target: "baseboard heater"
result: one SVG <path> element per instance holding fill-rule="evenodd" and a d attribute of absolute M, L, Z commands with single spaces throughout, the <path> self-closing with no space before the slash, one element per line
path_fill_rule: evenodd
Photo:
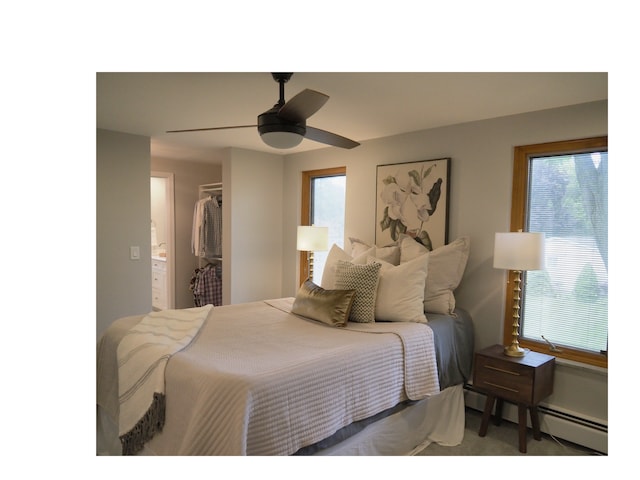
<path fill-rule="evenodd" d="M 593 450 L 594 454 L 608 454 L 608 426 L 601 423 L 543 405 L 539 405 L 538 409 L 541 427 L 541 431 L 550 435 L 559 440 L 562 439 L 587 448 Z M 465 389 L 465 402 L 466 406 L 482 412 L 485 404 L 486 396 L 482 393 L 474 389 L 472 385 L 466 384 Z M 518 420 L 517 406 L 505 401 L 503 409 L 503 418 L 517 424 Z"/>

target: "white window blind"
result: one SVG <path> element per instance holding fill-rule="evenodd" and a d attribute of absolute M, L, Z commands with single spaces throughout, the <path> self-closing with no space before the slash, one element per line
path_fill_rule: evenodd
<path fill-rule="evenodd" d="M 527 217 L 527 231 L 545 233 L 546 265 L 544 270 L 526 272 L 523 293 L 523 308 L 521 314 L 521 337 L 543 342 L 542 337 L 554 344 L 596 352 L 607 350 L 608 332 L 608 155 L 607 150 L 571 155 L 529 157 L 529 175 Z"/>
<path fill-rule="evenodd" d="M 329 241 L 329 249 L 334 243 L 340 247 L 344 248 L 344 229 L 345 209 L 346 175 L 319 176 L 312 179 L 311 211 L 311 224 L 328 227 Z M 320 285 L 328 251 L 314 252 L 314 259 L 313 282 Z"/>

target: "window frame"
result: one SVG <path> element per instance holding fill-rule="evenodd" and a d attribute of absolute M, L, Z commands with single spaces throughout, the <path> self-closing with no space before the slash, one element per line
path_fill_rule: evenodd
<path fill-rule="evenodd" d="M 301 217 L 300 226 L 307 226 L 311 225 L 311 220 L 313 212 L 312 207 L 312 182 L 315 178 L 346 175 L 347 171 L 346 166 L 341 166 L 322 169 L 306 171 L 302 171 L 301 200 Z M 299 252 L 299 284 L 301 285 L 307 278 L 308 273 L 305 267 L 307 260 L 307 252 Z"/>
<path fill-rule="evenodd" d="M 519 146 L 514 147 L 514 159 L 511 212 L 511 231 L 516 232 L 520 230 L 525 231 L 528 209 L 529 163 L 532 157 L 576 154 L 608 149 L 608 136 L 602 136 L 580 139 Z M 530 350 L 553 355 L 557 357 L 605 368 L 609 367 L 607 352 L 601 353 L 596 353 L 584 350 L 562 346 L 562 352 L 550 352 L 549 344 L 519 337 L 519 342 L 522 347 Z M 512 322 L 513 289 L 509 284 L 510 278 L 508 274 L 507 279 L 503 341 L 507 344 L 511 344 L 512 334 Z M 523 302 L 526 290 L 522 292 Z"/>

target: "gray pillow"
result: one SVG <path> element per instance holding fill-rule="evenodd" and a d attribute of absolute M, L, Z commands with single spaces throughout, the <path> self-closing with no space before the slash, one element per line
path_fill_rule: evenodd
<path fill-rule="evenodd" d="M 333 326 L 340 327 L 344 327 L 348 321 L 356 291 L 352 289 L 350 290 L 326 290 L 307 279 L 302 285 L 296 295 L 291 312 Z"/>

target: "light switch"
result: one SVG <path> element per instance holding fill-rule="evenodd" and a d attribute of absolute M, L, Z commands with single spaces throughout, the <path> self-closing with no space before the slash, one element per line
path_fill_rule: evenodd
<path fill-rule="evenodd" d="M 139 260 L 140 258 L 140 247 L 138 246 L 131 246 L 130 249 L 130 259 L 133 260 Z"/>

